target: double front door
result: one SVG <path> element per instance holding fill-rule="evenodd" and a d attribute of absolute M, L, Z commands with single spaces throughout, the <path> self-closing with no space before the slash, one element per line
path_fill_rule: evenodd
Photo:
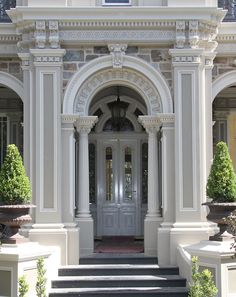
<path fill-rule="evenodd" d="M 138 235 L 140 232 L 140 199 L 138 199 L 140 186 L 138 183 L 139 162 L 138 161 L 138 139 L 131 139 L 118 137 L 114 139 L 102 139 L 98 140 L 98 158 L 97 162 L 99 170 L 98 169 L 97 184 L 98 193 L 97 206 L 97 235 L 102 236 L 106 236 L 114 235 L 118 236 L 125 235 Z"/>

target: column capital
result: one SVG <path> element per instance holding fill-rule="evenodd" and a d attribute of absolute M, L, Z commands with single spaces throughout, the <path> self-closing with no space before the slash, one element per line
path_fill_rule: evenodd
<path fill-rule="evenodd" d="M 66 51 L 65 49 L 30 49 L 30 53 L 32 54 L 35 67 L 36 66 L 48 66 L 46 67 L 55 66 L 61 66 L 63 62 L 63 57 Z"/>
<path fill-rule="evenodd" d="M 157 133 L 159 130 L 161 125 L 160 118 L 159 120 L 158 116 L 139 116 L 138 119 L 139 123 L 141 123 L 144 128 L 145 128 L 147 133 Z"/>
<path fill-rule="evenodd" d="M 76 120 L 75 125 L 76 129 L 79 134 L 89 134 L 92 128 L 96 123 L 98 121 L 98 117 L 96 116 L 81 116 Z"/>

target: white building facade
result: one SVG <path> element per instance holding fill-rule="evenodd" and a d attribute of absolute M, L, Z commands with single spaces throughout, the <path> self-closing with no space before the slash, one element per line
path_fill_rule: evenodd
<path fill-rule="evenodd" d="M 234 159 L 236 114 L 234 110 L 236 97 L 236 29 L 234 1 L 227 1 L 228 12 L 220 7 L 227 4 L 212 0 L 187 1 L 183 0 L 128 0 L 124 1 L 80 0 L 21 0 L 7 12 L 12 22 L 5 19 L 0 25 L 0 86 L 1 159 L 7 142 L 15 142 L 23 153 L 25 166 L 31 181 L 33 193 L 33 202 L 37 207 L 33 214 L 33 223 L 25 230 L 31 240 L 42 244 L 61 247 L 62 264 L 77 264 L 80 256 L 92 254 L 94 250 L 94 238 L 104 236 L 144 236 L 144 249 L 146 254 L 158 256 L 160 264 L 177 264 L 176 251 L 178 245 L 194 244 L 209 237 L 216 227 L 206 220 L 206 211 L 201 205 L 206 199 L 205 187 L 213 152 L 213 142 L 223 139 L 228 142 L 232 158 Z M 114 125 L 110 105 L 116 101 L 118 96 L 125 105 L 126 115 L 120 127 Z M 228 22 L 222 22 L 226 14 Z"/>

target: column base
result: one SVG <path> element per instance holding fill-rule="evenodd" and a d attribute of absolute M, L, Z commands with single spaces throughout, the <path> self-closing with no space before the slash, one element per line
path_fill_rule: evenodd
<path fill-rule="evenodd" d="M 76 224 L 70 225 L 70 227 L 64 226 L 64 224 L 34 224 L 29 232 L 29 237 L 30 241 L 38 242 L 42 245 L 49 246 L 59 246 L 61 253 L 61 265 L 75 264 L 79 264 L 79 230 Z"/>
<path fill-rule="evenodd" d="M 145 255 L 152 256 L 157 256 L 157 232 L 160 225 L 162 221 L 162 217 L 148 216 L 147 215 L 144 221 L 144 249 Z"/>
<path fill-rule="evenodd" d="M 77 224 L 75 223 L 66 223 L 64 227 L 67 231 L 68 249 L 67 257 L 67 261 L 68 265 L 75 265 L 79 264 L 80 253 L 79 252 L 79 242 L 80 244 L 79 237 L 80 231 Z"/>
<path fill-rule="evenodd" d="M 170 234 L 171 230 L 173 227 L 173 223 L 162 223 L 159 229 L 158 228 L 157 241 L 157 246 L 158 264 L 161 265 L 170 265 Z"/>
<path fill-rule="evenodd" d="M 75 219 L 78 226 L 80 230 L 80 236 L 79 240 L 80 246 L 80 255 L 82 256 L 91 255 L 94 251 L 94 223 L 92 217 L 86 217 L 88 218 L 83 217 L 79 217 Z"/>
<path fill-rule="evenodd" d="M 200 241 L 204 240 L 208 240 L 210 235 L 213 235 L 217 229 L 215 224 L 213 224 L 209 222 L 198 222 L 194 223 L 174 223 L 173 226 L 170 231 L 170 264 L 173 265 L 177 265 L 177 247 L 180 245 L 187 245 L 194 244 Z"/>

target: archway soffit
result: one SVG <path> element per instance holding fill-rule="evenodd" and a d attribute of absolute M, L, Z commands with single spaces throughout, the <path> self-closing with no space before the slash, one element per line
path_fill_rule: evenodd
<path fill-rule="evenodd" d="M 235 85 L 236 85 L 236 70 L 232 70 L 234 71 L 230 71 L 221 75 L 214 80 L 212 86 L 212 102 L 213 102 L 215 98 L 221 91 L 230 86 Z"/>
<path fill-rule="evenodd" d="M 107 56 L 95 59 L 84 66 L 77 72 L 74 75 L 69 82 L 65 92 L 63 107 L 63 114 L 70 114 L 77 113 L 83 115 L 87 115 L 88 113 L 89 105 L 93 97 L 96 93 L 107 85 L 111 85 L 115 83 L 120 83 L 134 88 L 144 98 L 150 114 L 161 113 L 159 112 L 168 113 L 173 113 L 173 105 L 170 90 L 167 83 L 163 77 L 159 72 L 146 62 L 136 57 L 125 56 L 124 59 L 123 68 L 119 69 L 113 68 L 112 57 L 110 56 Z M 103 80 L 100 83 L 99 79 Z"/>
<path fill-rule="evenodd" d="M 24 100 L 24 89 L 23 84 L 20 80 L 13 76 L 5 72 L 0 71 L 0 84 L 1 84 L 8 88 L 12 90 L 20 97 L 23 102 Z"/>

